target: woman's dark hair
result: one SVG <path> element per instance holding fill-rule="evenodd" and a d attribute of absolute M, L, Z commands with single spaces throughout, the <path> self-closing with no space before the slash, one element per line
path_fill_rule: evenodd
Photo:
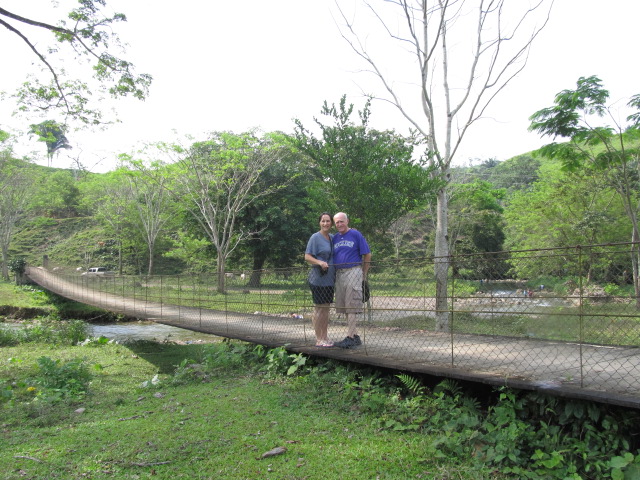
<path fill-rule="evenodd" d="M 326 215 L 330 217 L 330 218 L 333 223 L 333 217 L 330 213 L 326 212 L 322 212 L 324 213 L 321 213 L 318 219 L 318 223 L 319 222 L 323 219 L 321 218 Z"/>

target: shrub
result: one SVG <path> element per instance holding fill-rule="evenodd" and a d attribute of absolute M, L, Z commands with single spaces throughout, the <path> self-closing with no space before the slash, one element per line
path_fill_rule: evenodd
<path fill-rule="evenodd" d="M 307 363 L 307 357 L 301 353 L 297 354 L 291 354 L 286 350 L 286 346 L 282 346 L 268 350 L 265 356 L 267 363 L 265 369 L 267 375 L 273 377 L 285 375 L 292 375 L 298 372 Z"/>
<path fill-rule="evenodd" d="M 19 344 L 20 342 L 19 334 L 15 331 L 5 328 L 0 327 L 0 347 L 7 346 L 13 346 Z"/>
<path fill-rule="evenodd" d="M 64 363 L 59 360 L 54 360 L 49 357 L 43 356 L 37 359 L 37 370 L 36 375 L 27 382 L 40 388 L 37 392 L 38 398 L 54 403 L 64 399 L 78 399 L 84 397 L 88 391 L 89 384 L 92 377 L 88 367 L 83 360 L 75 359 L 68 361 Z"/>

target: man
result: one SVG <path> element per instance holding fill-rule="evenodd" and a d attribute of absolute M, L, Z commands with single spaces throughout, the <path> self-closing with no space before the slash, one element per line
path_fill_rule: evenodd
<path fill-rule="evenodd" d="M 349 219 L 345 213 L 340 212 L 334 215 L 334 222 L 337 232 L 333 237 L 334 251 L 334 262 L 336 270 L 335 297 L 336 313 L 345 313 L 347 321 L 347 338 L 333 345 L 342 348 L 351 348 L 363 344 L 357 333 L 356 327 L 358 314 L 362 313 L 363 295 L 363 284 L 366 280 L 371 258 L 370 249 L 365 238 L 359 231 L 349 228 Z"/>

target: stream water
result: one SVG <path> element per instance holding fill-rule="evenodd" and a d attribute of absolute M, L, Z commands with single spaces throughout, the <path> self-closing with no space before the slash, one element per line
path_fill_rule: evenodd
<path fill-rule="evenodd" d="M 138 321 L 134 322 L 126 322 L 106 324 L 88 324 L 87 332 L 89 337 L 99 337 L 101 336 L 121 342 L 141 340 L 151 340 L 161 342 L 166 341 L 170 341 L 182 343 L 202 343 L 214 341 L 219 337 L 213 335 L 196 332 L 175 327 L 151 322 Z M 18 329 L 23 327 L 23 324 L 6 322 L 7 323 L 0 323 L 0 328 Z"/>
<path fill-rule="evenodd" d="M 88 325 L 88 332 L 90 337 L 98 337 L 102 336 L 122 342 L 127 341 L 140 340 L 169 341 L 189 343 L 198 343 L 215 341 L 218 337 L 214 335 L 206 334 L 152 322 L 121 322 L 123 323 L 103 324 L 92 324 Z"/>

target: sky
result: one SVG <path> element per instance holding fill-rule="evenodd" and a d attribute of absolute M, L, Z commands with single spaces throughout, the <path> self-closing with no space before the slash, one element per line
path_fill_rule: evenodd
<path fill-rule="evenodd" d="M 53 165 L 67 169 L 77 157 L 84 166 L 98 173 L 114 169 L 118 153 L 132 153 L 147 143 L 185 139 L 186 134 L 202 140 L 207 132 L 227 130 L 239 133 L 253 128 L 293 132 L 295 117 L 311 128 L 325 100 L 336 104 L 344 93 L 357 110 L 364 106 L 364 94 L 383 95 L 383 87 L 376 77 L 363 71 L 364 65 L 339 33 L 340 22 L 334 0 L 247 0 L 241 1 L 203 0 L 107 0 L 107 9 L 127 14 L 128 22 L 118 26 L 117 33 L 128 45 L 125 57 L 136 65 L 136 73 L 150 73 L 154 78 L 147 101 L 127 99 L 108 104 L 114 107 L 121 122 L 102 131 L 70 131 L 67 136 L 74 149 L 62 151 L 53 161 Z M 640 93 L 640 66 L 635 56 L 635 33 L 640 15 L 640 2 L 633 0 L 556 0 L 547 26 L 534 45 L 524 71 L 497 97 L 483 119 L 472 126 L 455 158 L 458 165 L 490 159 L 504 160 L 538 148 L 552 140 L 527 131 L 530 114 L 552 105 L 555 94 L 574 87 L 580 76 L 598 75 L 611 94 L 610 103 L 620 107 L 634 94 Z M 36 61 L 15 36 L 0 26 L 0 45 L 3 51 L 0 91 L 13 92 Z M 373 102 L 371 125 L 377 129 L 393 129 L 402 134 L 408 133 L 410 124 L 396 109 L 383 102 Z M 408 58 L 381 47 L 376 58 L 399 73 L 396 85 L 415 83 L 415 67 Z M 44 9 L 53 3 L 49 0 L 3 0 L 2 6 L 9 11 L 43 21 L 54 21 Z M 352 14 L 367 45 L 380 45 L 377 30 L 365 22 L 361 0 L 339 0 L 341 7 Z M 7 97 L 0 104 L 0 128 L 17 133 L 42 120 L 11 116 L 16 105 Z M 18 155 L 37 155 L 37 163 L 47 164 L 44 145 L 23 134 L 15 148 Z M 419 98 L 408 88 L 405 102 L 419 115 Z M 58 16 L 68 11 L 69 0 L 59 0 Z"/>

